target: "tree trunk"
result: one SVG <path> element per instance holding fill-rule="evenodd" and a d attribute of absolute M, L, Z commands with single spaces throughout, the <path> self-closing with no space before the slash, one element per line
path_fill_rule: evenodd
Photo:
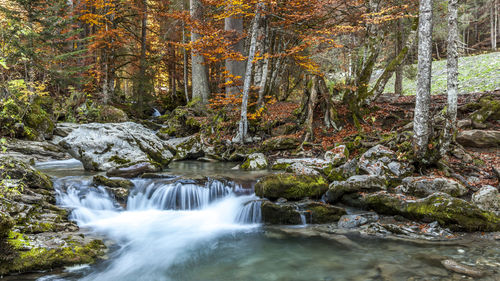
<path fill-rule="evenodd" d="M 497 26 L 496 28 L 497 20 L 497 14 L 496 16 L 497 9 L 496 4 L 496 0 L 492 0 L 490 12 L 490 20 L 491 44 L 492 50 L 496 50 L 497 40 Z"/>
<path fill-rule="evenodd" d="M 433 9 L 432 0 L 420 0 L 419 16 L 418 35 L 419 39 L 418 44 L 418 71 L 417 88 L 415 109 L 414 118 L 414 148 L 416 159 L 422 163 L 425 163 L 428 148 L 430 133 L 429 115 L 431 82 L 432 58 L 432 19 Z"/>
<path fill-rule="evenodd" d="M 269 71 L 269 66 L 270 60 L 267 56 L 263 62 L 261 72 L 262 70 L 261 78 L 259 86 L 258 98 L 257 105 L 259 108 L 263 106 L 264 100 L 264 96 L 266 89 L 268 79 Z M 265 31 L 263 35 L 264 36 L 261 40 L 265 42 L 264 47 L 264 48 L 262 52 L 262 55 L 269 46 L 269 29 L 270 29 L 269 25 L 266 25 L 266 27 Z"/>
<path fill-rule="evenodd" d="M 233 141 L 238 141 L 243 144 L 247 140 L 248 128 L 247 109 L 249 92 L 250 90 L 254 57 L 255 59 L 257 37 L 258 27 L 260 18 L 262 3 L 259 2 L 256 7 L 255 17 L 252 25 L 251 34 L 251 38 L 248 57 L 243 88 L 242 97 L 241 114 L 241 118 L 239 124 L 239 129 L 238 134 Z"/>
<path fill-rule="evenodd" d="M 192 63 L 192 99 L 198 99 L 204 104 L 208 104 L 209 90 L 209 84 L 207 70 L 206 66 L 204 63 L 204 57 L 195 50 L 194 49 L 191 51 Z M 203 5 L 201 0 L 190 0 L 190 12 L 191 18 L 195 21 L 201 21 L 203 16 Z M 191 41 L 194 42 L 198 41 L 201 37 L 194 29 L 191 35 Z"/>
<path fill-rule="evenodd" d="M 449 0 L 448 7 L 448 28 L 447 65 L 447 102 L 446 125 L 443 137 L 443 143 L 441 149 L 441 155 L 447 154 L 449 146 L 456 131 L 457 113 L 457 103 L 458 81 L 458 23 L 457 19 L 458 9 L 458 0 Z"/>
<path fill-rule="evenodd" d="M 148 90 L 146 86 L 147 82 L 146 81 L 147 77 L 146 76 L 146 69 L 147 65 L 146 65 L 147 35 L 147 0 L 142 0 L 141 29 L 141 35 L 140 39 L 141 41 L 139 69 L 139 74 L 138 81 L 136 89 L 137 107 L 139 114 L 142 114 L 144 107 L 144 98 Z"/>
<path fill-rule="evenodd" d="M 314 139 L 314 128 L 313 124 L 314 118 L 314 111 L 316 104 L 318 93 L 318 78 L 315 74 L 312 79 L 312 83 L 310 92 L 310 96 L 308 104 L 307 116 L 306 121 L 306 135 L 304 141 L 305 142 L 313 141 Z"/>
<path fill-rule="evenodd" d="M 403 92 L 403 63 L 401 63 L 396 67 L 395 74 L 395 82 L 394 89 L 395 95 L 401 96 Z M 404 36 L 403 19 L 398 19 L 397 24 L 396 46 L 396 56 L 401 52 L 404 47 Z"/>
<path fill-rule="evenodd" d="M 189 103 L 190 99 L 189 97 L 188 86 L 188 57 L 187 52 L 185 46 L 183 49 L 183 78 L 184 90 L 186 99 L 186 103 Z M 183 45 L 187 43 L 186 39 L 185 24 L 183 21 L 182 26 L 182 39 Z M 186 9 L 186 7 L 183 8 Z"/>
<path fill-rule="evenodd" d="M 239 94 L 240 93 L 241 81 L 242 78 L 245 74 L 245 68 L 246 62 L 237 60 L 227 59 L 225 62 L 225 66 L 228 73 L 231 77 L 226 78 L 226 82 L 232 81 L 231 85 L 226 86 L 226 96 Z M 243 54 L 244 50 L 244 40 L 238 39 L 243 32 L 243 19 L 239 16 L 232 16 L 225 19 L 225 31 L 231 32 L 229 40 L 237 40 L 236 43 L 231 46 L 231 50 L 238 53 Z M 236 77 L 241 77 L 237 79 Z"/>

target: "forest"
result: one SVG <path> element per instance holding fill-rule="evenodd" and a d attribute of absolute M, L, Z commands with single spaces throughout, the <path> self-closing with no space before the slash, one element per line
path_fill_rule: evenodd
<path fill-rule="evenodd" d="M 500 71 L 500 0 L 0 0 L 0 277 L 10 280 L 484 280 L 500 279 Z"/>

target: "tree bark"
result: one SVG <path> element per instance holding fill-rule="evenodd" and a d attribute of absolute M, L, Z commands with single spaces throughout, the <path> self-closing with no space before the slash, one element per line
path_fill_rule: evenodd
<path fill-rule="evenodd" d="M 138 82 L 135 89 L 137 101 L 137 109 L 140 114 L 142 114 L 144 107 L 144 99 L 146 94 L 148 90 L 146 86 L 147 82 L 146 81 L 147 77 L 146 76 L 146 62 L 147 40 L 147 0 L 142 0 L 141 3 L 142 8 L 141 15 L 141 29 L 140 46 L 140 50 L 139 73 Z"/>
<path fill-rule="evenodd" d="M 204 60 L 204 57 L 195 50 L 194 49 L 191 51 L 192 63 L 192 99 L 198 99 L 204 104 L 208 104 L 209 90 L 209 84 L 207 70 Z M 203 16 L 203 5 L 201 0 L 190 0 L 190 12 L 191 18 L 195 21 L 201 21 Z M 191 36 L 191 41 L 195 42 L 201 39 L 201 35 L 196 32 L 196 30 L 193 30 Z"/>
<path fill-rule="evenodd" d="M 431 82 L 432 58 L 432 30 L 433 0 L 420 0 L 419 16 L 418 35 L 419 36 L 418 47 L 418 71 L 417 88 L 414 121 L 414 148 L 416 160 L 424 164 L 428 148 L 430 133 L 429 115 Z"/>
<path fill-rule="evenodd" d="M 395 74 L 395 82 L 394 89 L 395 95 L 401 96 L 403 93 L 403 63 L 401 63 L 396 67 Z M 397 27 L 396 44 L 396 56 L 401 52 L 404 47 L 404 40 L 403 38 L 404 36 L 403 19 L 398 19 L 397 23 L 398 29 Z"/>
<path fill-rule="evenodd" d="M 318 78 L 315 74 L 312 79 L 312 83 L 310 92 L 310 96 L 308 104 L 307 116 L 306 121 L 306 135 L 304 141 L 304 142 L 313 141 L 314 139 L 314 128 L 313 124 L 314 118 L 314 111 L 316 104 L 318 93 Z"/>
<path fill-rule="evenodd" d="M 248 130 L 247 107 L 248 103 L 248 99 L 251 83 L 253 66 L 253 62 L 255 57 L 258 27 L 261 11 L 262 3 L 259 2 L 256 7 L 255 17 L 252 25 L 251 34 L 251 38 L 248 57 L 243 88 L 242 97 L 241 114 L 241 118 L 239 124 L 239 130 L 237 135 L 234 140 L 243 144 L 247 139 Z"/>
<path fill-rule="evenodd" d="M 496 50 L 497 40 L 497 26 L 496 28 L 497 22 L 497 16 L 496 14 L 497 10 L 496 3 L 497 1 L 496 0 L 492 0 L 490 12 L 490 24 L 491 40 L 491 44 L 492 50 Z"/>
<path fill-rule="evenodd" d="M 258 98 L 257 105 L 259 108 L 263 106 L 264 100 L 264 96 L 266 89 L 268 78 L 269 72 L 269 68 L 270 58 L 266 57 L 263 62 L 261 72 L 262 70 L 261 78 L 259 86 Z M 269 47 L 269 25 L 266 25 L 266 28 L 262 39 L 265 43 L 264 44 L 264 49 L 262 53 Z"/>
<path fill-rule="evenodd" d="M 448 28 L 447 65 L 447 102 L 446 125 L 443 137 L 443 143 L 441 149 L 441 155 L 447 154 L 449 146 L 457 129 L 456 127 L 457 119 L 457 103 L 458 81 L 458 23 L 457 19 L 458 11 L 458 0 L 449 0 L 448 7 Z"/>
<path fill-rule="evenodd" d="M 245 68 L 246 62 L 238 60 L 226 59 L 225 64 L 226 70 L 231 77 L 226 78 L 226 82 L 230 81 L 234 82 L 230 85 L 226 86 L 226 96 L 239 94 L 240 92 L 241 80 L 245 74 Z M 225 19 L 225 31 L 232 32 L 231 36 L 228 40 L 239 40 L 231 46 L 231 50 L 238 53 L 243 54 L 244 50 L 244 40 L 236 38 L 240 37 L 243 32 L 243 19 L 238 16 L 232 16 Z M 234 78 L 236 77 L 241 77 L 238 79 Z"/>

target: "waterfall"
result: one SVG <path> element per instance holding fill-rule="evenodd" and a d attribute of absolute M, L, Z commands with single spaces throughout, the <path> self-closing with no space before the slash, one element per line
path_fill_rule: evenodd
<path fill-rule="evenodd" d="M 155 108 L 153 108 L 153 112 L 152 117 L 159 117 L 163 115 Z"/>
<path fill-rule="evenodd" d="M 262 221 L 261 208 L 261 202 L 257 197 L 253 200 L 249 201 L 244 204 L 243 208 L 241 208 L 237 216 L 236 217 L 236 221 L 240 223 L 259 223 Z"/>

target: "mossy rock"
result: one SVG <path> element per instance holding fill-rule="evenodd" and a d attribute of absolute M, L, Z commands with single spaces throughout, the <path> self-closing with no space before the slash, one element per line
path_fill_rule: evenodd
<path fill-rule="evenodd" d="M 99 175 L 97 175 L 93 177 L 93 184 L 98 185 L 105 186 L 113 188 L 131 188 L 135 185 L 129 180 L 125 179 L 114 179 Z"/>
<path fill-rule="evenodd" d="M 357 175 L 351 177 L 344 181 L 336 181 L 331 183 L 327 192 L 326 193 L 326 197 L 328 202 L 332 203 L 336 202 L 345 194 L 361 192 L 371 192 L 376 191 L 383 190 L 387 189 L 388 182 L 384 177 L 372 175 Z"/>
<path fill-rule="evenodd" d="M 113 106 L 109 105 L 104 105 L 99 108 L 99 115 L 96 121 L 102 123 L 114 123 L 127 122 L 129 119 L 126 113 L 122 110 Z"/>
<path fill-rule="evenodd" d="M 8 177 L 13 180 L 20 180 L 28 187 L 36 189 L 43 189 L 52 190 L 53 183 L 49 177 L 45 174 L 36 170 L 27 164 L 19 161 L 8 157 L 0 159 L 0 174 L 3 177 Z"/>
<path fill-rule="evenodd" d="M 407 200 L 404 196 L 391 194 L 382 192 L 364 196 L 365 203 L 371 208 L 378 213 L 390 215 L 401 215 L 407 218 L 419 220 L 426 222 L 438 221 L 441 226 L 448 227 L 453 230 L 478 231 L 500 231 L 500 217 L 491 212 L 485 211 L 480 209 L 476 206 L 464 200 L 452 197 L 445 193 L 436 193 L 422 199 L 416 200 Z"/>
<path fill-rule="evenodd" d="M 326 181 L 322 176 L 308 175 L 298 175 L 286 173 L 276 174 L 269 175 L 260 180 L 255 186 L 255 191 L 257 196 L 264 197 L 273 200 L 280 198 L 284 198 L 288 200 L 299 200 L 307 197 L 312 198 L 319 198 L 328 190 L 328 185 Z"/>
<path fill-rule="evenodd" d="M 260 153 L 253 153 L 248 156 L 245 162 L 241 165 L 241 169 L 248 170 L 262 170 L 267 168 L 268 164 L 267 160 L 264 154 Z"/>
<path fill-rule="evenodd" d="M 59 267 L 78 264 L 85 264 L 94 263 L 96 259 L 103 255 L 105 248 L 103 242 L 99 240 L 95 240 L 85 243 L 79 243 L 70 239 L 66 240 L 65 246 L 54 248 L 47 248 L 39 247 L 26 236 L 16 232 L 10 232 L 7 242 L 17 251 L 17 255 L 7 262 L 0 263 L 0 274 L 3 275 L 10 273 L 21 273 L 38 271 L 49 270 Z"/>
<path fill-rule="evenodd" d="M 301 216 L 299 212 L 296 207 L 290 204 L 276 204 L 269 201 L 264 201 L 261 205 L 262 218 L 263 222 L 267 224 L 286 225 L 297 225 L 302 224 Z"/>
<path fill-rule="evenodd" d="M 318 224 L 333 223 L 339 221 L 340 217 L 346 214 L 346 210 L 340 207 L 330 205 L 318 202 L 312 202 L 303 207 L 306 214 L 306 221 L 314 224 Z"/>
<path fill-rule="evenodd" d="M 297 148 L 301 143 L 300 139 L 294 137 L 284 136 L 280 136 L 282 137 L 277 137 L 269 139 L 263 142 L 261 148 L 263 152 L 282 150 L 292 150 Z"/>
<path fill-rule="evenodd" d="M 471 115 L 471 120 L 477 124 L 481 124 L 489 120 L 500 120 L 500 100 L 495 99 L 491 96 L 486 96 L 481 98 L 479 102 L 479 109 L 472 114 Z"/>

